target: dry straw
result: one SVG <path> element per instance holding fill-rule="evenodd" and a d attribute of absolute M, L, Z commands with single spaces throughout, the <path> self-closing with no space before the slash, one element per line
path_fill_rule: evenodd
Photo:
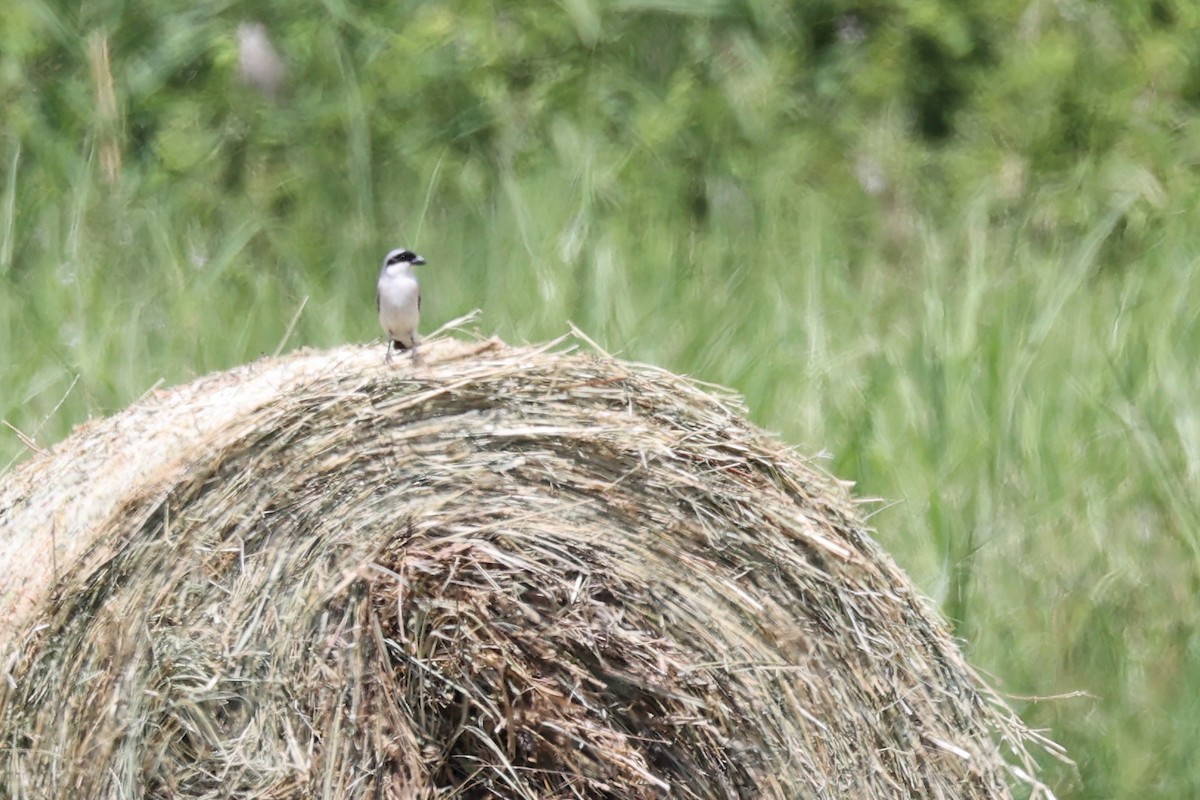
<path fill-rule="evenodd" d="M 0 797 L 179 798 L 961 798 L 1048 797 L 1027 746 L 1044 747 L 965 663 L 952 639 L 903 574 L 868 536 L 842 486 L 745 421 L 734 397 L 666 372 L 564 347 L 521 348 L 441 339 L 428 345 L 424 364 L 384 367 L 382 348 L 347 348 L 268 359 L 151 396 L 10 471 L 0 487 Z"/>

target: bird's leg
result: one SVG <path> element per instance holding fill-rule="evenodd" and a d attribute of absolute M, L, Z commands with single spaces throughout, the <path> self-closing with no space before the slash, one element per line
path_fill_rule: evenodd
<path fill-rule="evenodd" d="M 421 363 L 421 358 L 419 354 L 417 342 L 414 339 L 414 343 L 411 348 L 411 354 L 412 362 L 414 366 L 419 366 Z"/>
<path fill-rule="evenodd" d="M 387 349 L 385 357 L 385 364 L 390 365 L 392 362 L 393 353 L 392 351 L 393 345 L 393 341 L 389 336 L 387 344 Z"/>

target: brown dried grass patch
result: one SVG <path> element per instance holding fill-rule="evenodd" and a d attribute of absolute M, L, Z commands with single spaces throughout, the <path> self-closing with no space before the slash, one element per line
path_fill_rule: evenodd
<path fill-rule="evenodd" d="M 0 796 L 328 798 L 652 798 L 945 797 L 1047 796 L 1026 747 L 1034 737 L 965 663 L 953 640 L 904 575 L 870 538 L 842 486 L 744 419 L 735 397 L 663 371 L 598 355 L 443 340 L 428 343 L 424 365 L 385 368 L 381 349 L 352 347 L 265 360 L 158 394 L 84 429 L 0 479 Z"/>

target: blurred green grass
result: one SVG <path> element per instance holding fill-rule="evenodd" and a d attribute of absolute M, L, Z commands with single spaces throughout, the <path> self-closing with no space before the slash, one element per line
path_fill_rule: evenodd
<path fill-rule="evenodd" d="M 1190 90 L 1159 83 L 1152 99 L 1105 26 L 1136 32 L 1141 68 L 1164 80 L 1173 62 L 1171 33 L 1098 12 L 974 49 L 961 43 L 1012 20 L 938 16 L 939 2 L 915 3 L 903 31 L 933 38 L 963 73 L 959 115 L 936 120 L 907 87 L 933 67 L 888 59 L 903 43 L 887 18 L 861 11 L 864 55 L 853 30 L 832 50 L 802 49 L 805 20 L 774 4 L 747 5 L 766 20 L 721 16 L 739 6 L 626 3 L 573 3 L 493 20 L 491 4 L 406 6 L 406 16 L 328 4 L 322 15 L 261 4 L 292 61 L 293 87 L 277 106 L 237 83 L 232 12 L 226 3 L 150 17 L 101 4 L 79 13 L 32 1 L 6 9 L 0 81 L 9 109 L 0 138 L 0 343 L 0 418 L 43 448 L 64 437 L 76 423 L 121 409 L 145 392 L 284 349 L 377 339 L 372 289 L 382 253 L 403 243 L 424 254 L 425 330 L 478 306 L 483 330 L 517 343 L 560 336 L 572 321 L 612 352 L 734 387 L 745 394 L 754 419 L 856 484 L 880 540 L 950 618 L 970 655 L 1032 724 L 1067 746 L 1079 768 L 1046 763 L 1062 798 L 1200 797 L 1193 743 L 1200 738 L 1200 510 L 1200 301 L 1193 230 L 1195 138 L 1174 102 Z M 98 31 L 109 39 L 122 121 L 97 121 L 84 40 Z M 0 429 L 0 465 L 28 456 L 26 444 L 10 428 Z M 101 154 L 113 142 L 124 155 L 119 180 L 106 179 Z M 1172 6 L 1177 31 L 1189 25 L 1187 6 Z M 982 63 L 996 65 L 987 82 L 972 83 Z"/>

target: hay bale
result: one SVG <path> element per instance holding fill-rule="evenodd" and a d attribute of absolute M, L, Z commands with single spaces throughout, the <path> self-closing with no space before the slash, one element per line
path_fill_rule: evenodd
<path fill-rule="evenodd" d="M 1046 796 L 1026 747 L 1032 736 L 972 671 L 912 585 L 868 536 L 841 487 L 742 418 L 735 399 L 660 370 L 599 356 L 443 340 L 430 343 L 423 367 L 385 368 L 380 348 L 345 348 L 264 360 L 144 399 L 122 413 L 90 425 L 3 477 L 0 499 L 0 796 L 330 798 L 589 798 L 1008 797 L 1017 783 L 1027 796 Z"/>

